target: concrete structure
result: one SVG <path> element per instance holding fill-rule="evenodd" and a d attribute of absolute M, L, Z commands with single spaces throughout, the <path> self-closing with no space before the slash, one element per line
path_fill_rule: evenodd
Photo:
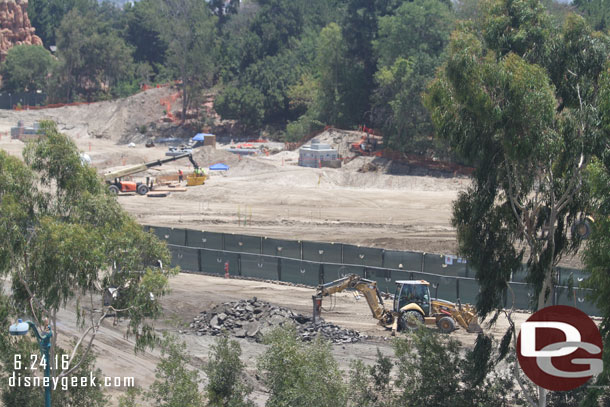
<path fill-rule="evenodd" d="M 39 123 L 35 122 L 33 126 L 29 127 L 24 125 L 23 121 L 19 121 L 17 127 L 11 127 L 11 139 L 18 139 L 24 142 L 29 140 L 38 139 L 40 135 L 38 134 L 39 130 Z"/>
<path fill-rule="evenodd" d="M 330 145 L 321 143 L 313 139 L 310 145 L 306 145 L 300 148 L 298 165 L 306 167 L 311 167 L 316 168 L 321 167 L 323 162 L 334 161 L 340 160 L 337 150 L 333 149 Z"/>

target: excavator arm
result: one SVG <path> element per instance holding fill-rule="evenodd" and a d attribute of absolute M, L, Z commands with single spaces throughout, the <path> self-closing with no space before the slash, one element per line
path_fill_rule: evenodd
<path fill-rule="evenodd" d="M 385 308 L 384 303 L 375 281 L 363 278 L 355 274 L 351 274 L 343 278 L 318 286 L 316 296 L 324 297 L 349 289 L 358 290 L 365 298 L 374 318 L 378 320 L 385 325 L 394 323 L 392 313 Z"/>

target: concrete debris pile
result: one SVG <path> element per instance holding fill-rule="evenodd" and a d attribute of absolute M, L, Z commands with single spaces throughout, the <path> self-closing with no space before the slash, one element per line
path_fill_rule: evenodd
<path fill-rule="evenodd" d="M 309 341 L 315 338 L 318 333 L 333 343 L 352 343 L 367 338 L 356 331 L 342 328 L 333 324 L 327 323 L 322 320 L 318 321 L 314 324 L 312 318 L 294 312 L 288 309 L 270 304 L 253 297 L 253 299 L 224 303 L 215 307 L 211 310 L 201 312 L 190 325 L 191 330 L 198 335 L 219 335 L 226 331 L 230 336 L 241 338 L 250 338 L 260 342 L 265 334 L 280 326 L 293 322 L 302 340 Z"/>

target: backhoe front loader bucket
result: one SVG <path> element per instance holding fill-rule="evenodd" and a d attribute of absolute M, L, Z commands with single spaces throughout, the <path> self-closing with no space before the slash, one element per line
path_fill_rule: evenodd
<path fill-rule="evenodd" d="M 481 327 L 476 320 L 476 318 L 475 317 L 468 325 L 467 332 L 472 333 L 479 333 L 483 332 L 482 328 Z"/>

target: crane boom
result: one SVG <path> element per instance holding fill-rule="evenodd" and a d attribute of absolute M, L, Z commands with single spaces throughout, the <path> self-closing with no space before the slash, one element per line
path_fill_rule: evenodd
<path fill-rule="evenodd" d="M 184 153 L 176 156 L 165 158 L 149 162 L 114 171 L 104 174 L 104 180 L 108 182 L 112 182 L 113 180 L 147 170 L 149 168 L 157 166 L 161 166 L 162 164 L 184 158 L 188 158 L 194 167 L 195 168 L 199 168 L 198 164 L 193 160 L 191 153 Z"/>

